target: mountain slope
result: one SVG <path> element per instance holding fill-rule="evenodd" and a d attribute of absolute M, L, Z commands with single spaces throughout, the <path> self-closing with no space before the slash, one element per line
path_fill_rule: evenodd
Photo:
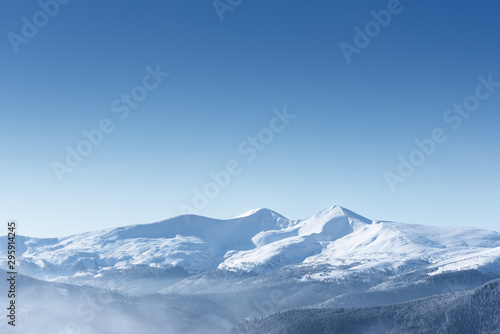
<path fill-rule="evenodd" d="M 100 289 L 41 281 L 22 275 L 17 275 L 16 280 L 17 287 L 16 304 L 16 327 L 9 326 L 5 320 L 0 323 L 0 333 L 7 334 L 69 333 L 91 334 L 95 333 L 112 334 L 134 333 L 143 332 L 153 334 L 176 334 L 180 333 L 201 334 L 225 333 L 224 328 L 219 326 L 209 319 L 204 318 L 202 314 L 167 306 L 163 304 L 156 305 Z M 1 291 L 8 291 L 8 282 L 2 278 L 0 286 Z M 7 277 L 7 273 L 0 269 L 0 276 Z M 2 303 L 8 305 L 9 300 L 1 299 Z"/>
<path fill-rule="evenodd" d="M 471 228 L 445 228 L 370 220 L 344 208 L 332 206 L 307 219 L 290 220 L 269 209 L 252 210 L 232 219 L 221 220 L 191 215 L 177 217 L 156 223 L 101 230 L 60 238 L 41 239 L 19 236 L 17 246 L 18 272 L 53 284 L 70 283 L 76 299 L 97 288 L 121 292 L 105 316 L 119 319 L 133 311 L 139 314 L 130 327 L 140 326 L 143 304 L 157 316 L 169 319 L 181 317 L 178 328 L 209 328 L 219 332 L 245 321 L 292 309 L 378 306 L 404 302 L 443 293 L 469 290 L 500 276 L 500 233 Z M 55 309 L 68 310 L 76 301 L 72 297 L 68 303 L 58 294 L 51 293 L 49 298 L 40 299 L 44 304 L 53 299 Z M 36 314 L 47 314 L 31 324 L 35 326 L 45 318 L 58 317 L 39 305 L 36 298 L 31 305 L 36 305 Z M 5 257 L 6 237 L 0 237 L 0 256 Z M 35 295 L 39 288 L 20 287 L 20 290 Z M 162 322 L 154 323 L 151 332 L 162 331 Z M 104 321 L 97 326 L 107 326 Z M 0 264 L 5 269 L 5 261 Z"/>
<path fill-rule="evenodd" d="M 356 275 L 368 275 L 372 277 L 392 277 L 410 272 L 418 271 L 425 275 L 435 275 L 452 271 L 475 270 L 496 275 L 500 274 L 500 233 L 472 228 L 444 228 L 370 220 L 340 206 L 333 206 L 307 219 L 299 220 L 290 220 L 268 209 L 253 210 L 232 219 L 221 220 L 191 215 L 177 217 L 156 223 L 95 231 L 57 239 L 41 239 L 20 237 L 18 246 L 21 272 L 37 278 L 79 284 L 97 284 L 110 283 L 106 287 L 137 294 L 157 292 L 190 276 L 216 271 L 246 272 L 259 275 L 287 270 L 293 270 L 296 281 L 309 282 L 318 281 L 337 282 Z M 385 290 L 383 283 L 378 284 L 373 289 Z M 4 256 L 5 247 L 0 245 L 0 256 Z M 6 238 L 1 237 L 0 244 L 5 244 Z"/>
<path fill-rule="evenodd" d="M 421 334 L 433 333 L 442 334 L 446 333 L 461 334 L 486 333 L 500 333 L 500 280 L 494 280 L 472 291 L 443 295 L 439 295 L 402 304 L 378 307 L 343 309 L 318 309 L 286 311 L 239 325 L 231 333 L 236 334 L 255 334 L 259 333 L 280 334 L 314 334 L 318 333 L 333 334 L 398 334 L 402 333 Z"/>

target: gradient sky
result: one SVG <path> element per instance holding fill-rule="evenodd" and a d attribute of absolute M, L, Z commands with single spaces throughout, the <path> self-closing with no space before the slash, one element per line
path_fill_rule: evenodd
<path fill-rule="evenodd" d="M 37 1 L 4 1 L 0 13 L 1 44 L 0 83 L 0 221 L 18 220 L 21 234 L 40 237 L 60 236 L 102 228 L 152 222 L 179 215 L 181 204 L 192 206 L 194 188 L 201 189 L 210 181 L 209 173 L 223 170 L 231 159 L 240 162 L 242 170 L 206 207 L 193 213 L 219 218 L 230 218 L 255 207 L 268 207 L 292 219 L 306 218 L 331 205 L 341 205 L 369 218 L 431 225 L 480 227 L 500 231 L 498 204 L 500 197 L 500 86 L 455 130 L 443 118 L 444 111 L 475 93 L 479 75 L 500 82 L 500 4 L 496 1 L 464 1 L 449 3 L 426 0 L 401 0 L 402 9 L 348 64 L 338 45 L 343 42 L 354 45 L 355 27 L 363 28 L 374 19 L 369 11 L 387 9 L 389 1 L 244 1 L 223 14 L 222 22 L 211 1 L 75 1 L 59 5 L 59 11 L 15 52 L 9 39 L 9 32 L 22 36 L 23 18 L 44 20 Z M 442 128 L 448 137 L 411 175 L 392 192 L 384 176 L 385 171 L 397 172 L 399 155 L 407 158 L 417 147 L 414 140 L 429 138 L 434 128 Z M 94 129 L 107 117 L 116 128 L 60 183 L 52 167 L 53 161 L 64 163 L 67 145 L 74 148 L 85 138 L 81 131 Z M 157 67 L 171 74 L 122 120 L 111 108 L 112 102 L 141 84 L 147 67 Z M 249 136 L 258 134 L 284 106 L 296 117 L 250 162 L 237 149 Z"/>

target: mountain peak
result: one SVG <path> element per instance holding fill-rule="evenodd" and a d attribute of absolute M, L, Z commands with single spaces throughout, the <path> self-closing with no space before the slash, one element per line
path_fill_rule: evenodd
<path fill-rule="evenodd" d="M 279 269 L 288 266 L 309 266 L 321 268 L 330 267 L 332 272 L 325 277 L 322 272 L 313 272 L 306 278 L 321 280 L 367 270 L 383 270 L 405 266 L 412 261 L 412 265 L 432 273 L 473 268 L 484 268 L 500 272 L 500 233 L 467 228 L 444 228 L 386 222 L 377 223 L 343 207 L 334 205 L 306 219 L 290 220 L 269 209 L 261 208 L 248 211 L 232 219 L 215 219 L 196 215 L 180 216 L 156 223 L 130 226 L 85 233 L 60 239 L 20 240 L 19 250 L 24 262 L 26 271 L 37 277 L 50 278 L 64 277 L 69 280 L 80 280 L 82 272 L 91 275 L 112 270 L 143 270 L 143 266 L 168 269 L 180 267 L 188 274 L 197 274 L 216 269 L 261 273 Z M 0 237 L 0 257 L 7 242 L 6 237 Z"/>
<path fill-rule="evenodd" d="M 314 216 L 313 217 L 329 215 L 330 216 L 344 216 L 349 218 L 353 218 L 362 222 L 370 224 L 373 222 L 372 220 L 367 218 L 341 206 L 337 205 L 334 205 L 330 207 L 323 210 Z"/>
<path fill-rule="evenodd" d="M 281 218 L 286 219 L 285 217 L 278 213 L 272 210 L 265 208 L 259 208 L 251 210 L 250 210 L 243 213 L 233 218 L 242 218 L 256 215 L 265 216 L 276 216 Z"/>

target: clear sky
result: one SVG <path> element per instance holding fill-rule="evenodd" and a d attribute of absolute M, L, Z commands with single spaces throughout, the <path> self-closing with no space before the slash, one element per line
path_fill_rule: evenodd
<path fill-rule="evenodd" d="M 21 234 L 40 237 L 59 236 L 108 227 L 159 221 L 188 211 L 217 218 L 229 218 L 256 207 L 267 207 L 293 219 L 306 218 L 331 205 L 341 205 L 370 218 L 431 225 L 474 226 L 500 231 L 498 208 L 500 197 L 500 86 L 500 4 L 494 0 L 445 2 L 427 0 L 375 1 L 266 1 L 232 0 L 210 1 L 4 1 L 0 13 L 0 142 L 0 220 L 17 219 Z M 219 185 L 212 183 L 210 172 L 220 175 Z M 454 109 L 453 105 L 465 104 L 472 111 Z M 414 140 L 428 144 L 420 150 Z"/>

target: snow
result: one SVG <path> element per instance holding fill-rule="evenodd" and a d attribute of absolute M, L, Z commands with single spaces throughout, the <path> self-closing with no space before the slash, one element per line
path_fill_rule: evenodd
<path fill-rule="evenodd" d="M 21 272 L 43 279 L 57 280 L 62 278 L 101 277 L 103 271 L 113 269 L 120 270 L 143 266 L 162 268 L 182 267 L 191 275 L 214 269 L 262 273 L 288 266 L 328 267 L 330 271 L 312 272 L 304 276 L 304 280 L 326 280 L 367 271 L 401 270 L 408 267 L 422 268 L 434 274 L 456 270 L 475 269 L 500 273 L 500 233 L 473 228 L 448 228 L 370 220 L 340 206 L 332 206 L 305 220 L 290 220 L 271 210 L 262 208 L 248 211 L 232 219 L 223 220 L 191 215 L 176 217 L 161 222 L 95 231 L 57 239 L 19 238 L 21 253 Z M 6 238 L 1 237 L 0 244 L 6 243 Z M 1 246 L 0 254 L 6 247 Z"/>
<path fill-rule="evenodd" d="M 261 210 L 263 210 L 263 208 L 259 208 L 251 210 L 250 210 L 239 215 L 233 218 L 242 218 L 250 216 L 256 213 Z"/>

